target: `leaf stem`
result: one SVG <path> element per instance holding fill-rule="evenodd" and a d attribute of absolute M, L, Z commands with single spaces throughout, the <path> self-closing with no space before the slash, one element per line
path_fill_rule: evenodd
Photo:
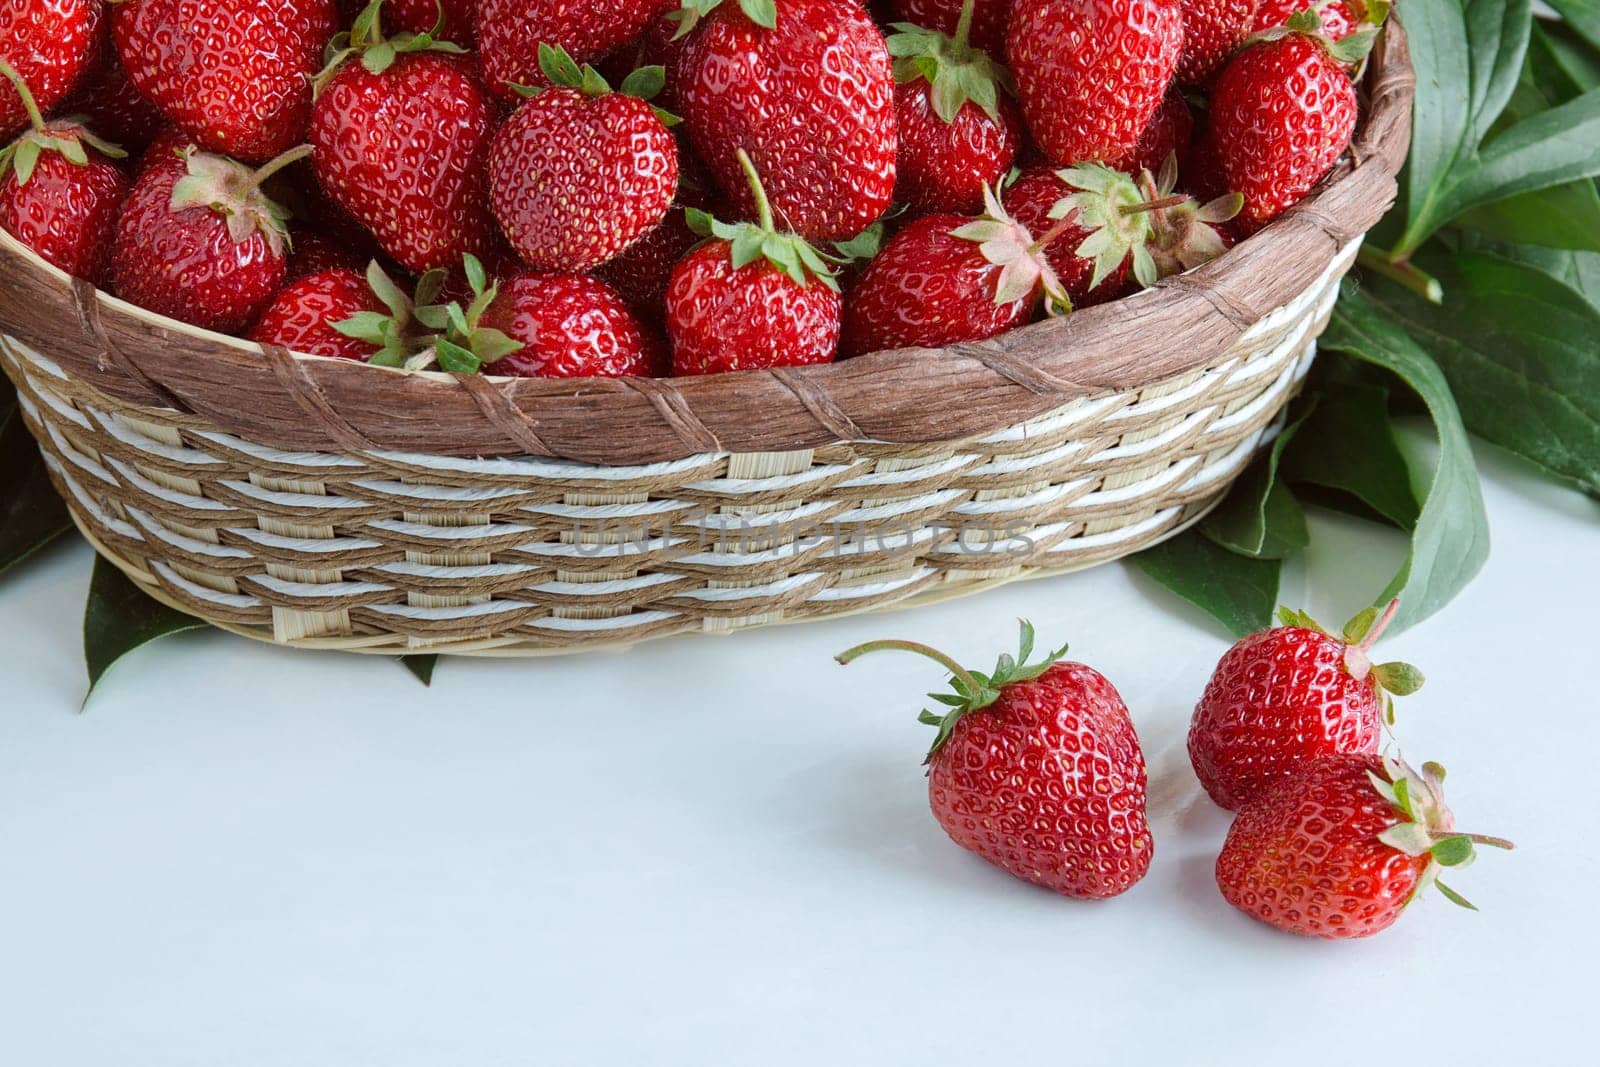
<path fill-rule="evenodd" d="M 1443 292 L 1442 286 L 1438 280 L 1408 261 L 1373 245 L 1365 244 L 1358 253 L 1358 262 L 1361 266 L 1397 283 L 1436 305 L 1442 304 Z"/>
<path fill-rule="evenodd" d="M 772 209 L 758 173 L 748 153 L 743 147 L 736 151 L 738 161 L 748 180 L 757 208 L 759 224 L 761 228 L 769 232 L 776 232 Z"/>
<path fill-rule="evenodd" d="M 968 694 L 978 693 L 982 688 L 968 670 L 947 655 L 925 644 L 901 640 L 880 640 L 859 645 L 836 656 L 836 661 L 843 665 L 847 665 L 863 655 L 881 651 L 904 651 L 916 653 L 932 660 L 949 670 L 952 676 L 961 682 Z"/>

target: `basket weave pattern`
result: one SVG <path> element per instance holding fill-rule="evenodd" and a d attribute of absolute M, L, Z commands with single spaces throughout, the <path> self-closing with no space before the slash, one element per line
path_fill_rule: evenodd
<path fill-rule="evenodd" d="M 72 284 L 0 235 L 0 267 L 19 266 L 20 289 L 0 295 L 0 364 L 17 387 L 22 412 L 77 523 L 99 550 L 160 600 L 231 630 L 271 641 L 363 651 L 525 654 L 618 644 L 687 631 L 717 631 L 868 610 L 1101 563 L 1155 543 L 1203 515 L 1273 433 L 1307 369 L 1362 234 L 1386 208 L 1404 152 L 1411 80 L 1398 27 L 1375 53 L 1366 126 L 1343 173 L 1294 212 L 1220 262 L 1127 301 L 946 353 L 884 353 L 829 367 L 683 383 L 548 383 L 411 375 L 295 356 L 189 330 Z M 1169 331 L 1127 353 L 1114 347 L 1127 328 L 1158 329 Z M 878 376 L 876 398 L 858 391 L 862 367 Z M 947 408 L 940 394 L 960 387 L 966 404 Z M 1251 272 L 1273 282 L 1244 289 Z"/>

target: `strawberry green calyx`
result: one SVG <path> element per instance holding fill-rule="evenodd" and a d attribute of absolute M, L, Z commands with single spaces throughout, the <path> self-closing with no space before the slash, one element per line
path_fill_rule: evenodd
<path fill-rule="evenodd" d="M 328 45 L 324 68 L 313 81 L 313 92 L 319 92 L 349 58 L 358 57 L 369 73 L 380 74 L 389 69 L 400 55 L 428 51 L 434 51 L 452 54 L 465 54 L 466 50 L 453 43 L 437 39 L 435 35 L 443 26 L 442 6 L 433 31 L 418 34 L 406 32 L 386 39 L 381 30 L 381 11 L 383 0 L 372 0 L 356 18 L 349 31 L 335 36 Z"/>
<path fill-rule="evenodd" d="M 491 283 L 481 261 L 469 253 L 463 258 L 464 271 L 474 298 L 465 308 L 457 300 L 443 306 L 432 302 L 438 288 L 426 299 L 419 293 L 414 314 L 415 320 L 434 334 L 428 340 L 429 358 L 405 362 L 412 369 L 418 369 L 429 362 L 436 362 L 440 369 L 450 373 L 473 374 L 526 346 L 499 330 L 482 326 L 482 319 L 499 295 L 498 285 Z M 420 286 L 429 282 L 426 276 Z"/>
<path fill-rule="evenodd" d="M 791 233 L 780 233 L 776 228 L 772 209 L 755 167 L 747 152 L 741 148 L 736 154 L 752 190 L 758 213 L 758 222 L 723 223 L 701 209 L 688 208 L 685 213 L 687 222 L 692 231 L 703 237 L 713 237 L 729 242 L 731 262 L 736 271 L 762 258 L 799 285 L 806 288 L 814 281 L 838 291 L 839 284 L 825 256 L 802 237 Z"/>
<path fill-rule="evenodd" d="M 666 68 L 658 64 L 640 67 L 629 73 L 617 90 L 613 90 L 603 75 L 589 64 L 580 65 L 563 47 L 540 43 L 538 50 L 540 68 L 551 86 L 575 89 L 590 97 L 600 97 L 616 91 L 648 103 L 664 89 L 666 82 Z M 511 89 L 527 100 L 543 92 L 547 86 L 510 85 Z M 652 110 L 662 123 L 670 127 L 679 124 L 682 120 L 664 109 L 652 106 Z"/>
<path fill-rule="evenodd" d="M 1370 654 L 1373 646 L 1397 614 L 1400 604 L 1399 599 L 1393 599 L 1380 611 L 1375 607 L 1366 608 L 1349 621 L 1339 635 L 1333 635 L 1303 611 L 1280 608 L 1279 620 L 1283 625 L 1300 627 L 1343 640 L 1347 646 L 1344 661 L 1345 670 L 1358 680 L 1370 679 L 1384 700 L 1386 722 L 1392 725 L 1394 721 L 1393 696 L 1410 696 L 1421 688 L 1425 681 L 1423 673 L 1413 665 L 1401 661 L 1372 665 Z"/>
<path fill-rule="evenodd" d="M 692 31 L 702 19 L 721 6 L 724 0 L 683 0 L 679 10 L 670 13 L 665 17 L 679 23 L 679 27 L 675 33 L 673 39 L 680 39 Z M 776 25 L 776 0 L 737 0 L 739 8 L 750 21 L 765 29 L 774 29 Z"/>
<path fill-rule="evenodd" d="M 1442 787 L 1446 770 L 1435 762 L 1424 763 L 1420 773 L 1402 761 L 1385 756 L 1383 760 L 1384 776 L 1368 771 L 1374 790 L 1394 807 L 1401 820 L 1377 836 L 1381 842 L 1411 857 L 1428 856 L 1429 862 L 1407 902 L 1414 900 L 1430 885 L 1435 885 L 1454 904 L 1477 911 L 1473 904 L 1438 879 L 1442 869 L 1464 867 L 1475 859 L 1475 845 L 1511 850 L 1515 844 L 1502 838 L 1455 831 L 1453 815 L 1444 802 Z"/>
<path fill-rule="evenodd" d="M 329 322 L 329 326 L 341 334 L 377 346 L 377 351 L 366 361 L 370 364 L 387 367 L 404 367 L 419 348 L 413 329 L 415 307 L 433 302 L 445 277 L 443 271 L 430 271 L 419 280 L 414 297 L 403 292 L 375 259 L 368 266 L 365 274 L 369 288 L 390 313 L 360 312 L 340 322 Z"/>
<path fill-rule="evenodd" d="M 1387 0 L 1374 0 L 1362 6 L 1362 28 L 1339 41 L 1332 40 L 1323 31 L 1322 21 L 1318 9 L 1322 4 L 1307 8 L 1295 14 L 1283 25 L 1256 33 L 1246 42 L 1245 47 L 1258 43 L 1270 42 L 1294 35 L 1306 36 L 1319 42 L 1326 52 L 1337 62 L 1352 66 L 1364 61 L 1374 46 L 1378 35 L 1391 7 Z"/>
<path fill-rule="evenodd" d="M 305 145 L 291 150 L 255 170 L 226 157 L 189 148 L 183 155 L 187 173 L 174 184 L 169 207 L 174 212 L 198 208 L 215 211 L 226 219 L 230 237 L 237 243 L 243 243 L 258 233 L 264 236 L 275 254 L 282 255 L 289 245 L 287 224 L 291 213 L 267 195 L 262 186 L 270 177 L 311 154 L 312 147 Z"/>
<path fill-rule="evenodd" d="M 1000 655 L 992 672 L 986 673 L 968 670 L 944 653 L 920 643 L 900 640 L 882 640 L 859 645 L 838 655 L 835 660 L 844 666 L 866 654 L 882 651 L 903 651 L 916 653 L 937 662 L 950 672 L 952 693 L 929 693 L 930 697 L 949 708 L 942 714 L 924 709 L 919 716 L 919 722 L 938 727 L 938 732 L 928 754 L 929 761 L 947 742 L 957 722 L 966 715 L 992 705 L 1007 685 L 1035 680 L 1057 663 L 1068 651 L 1066 644 L 1037 663 L 1027 663 L 1034 650 L 1035 634 L 1033 626 L 1026 620 L 1021 620 L 1019 650 L 1015 657 L 1009 654 Z"/>
<path fill-rule="evenodd" d="M 1065 219 L 1037 239 L 1027 227 L 1010 216 L 1002 206 L 997 188 L 984 187 L 985 214 L 977 220 L 952 231 L 952 236 L 976 242 L 986 261 L 1003 268 L 996 285 L 995 304 L 1001 305 L 1024 299 L 1042 287 L 1050 315 L 1062 315 L 1072 311 L 1071 301 L 1045 254 L 1045 248 L 1069 226 Z"/>
<path fill-rule="evenodd" d="M 30 129 L 0 151 L 0 180 L 9 171 L 14 169 L 19 187 L 27 185 L 43 152 L 55 152 L 75 165 L 86 166 L 90 162 L 85 146 L 93 148 L 108 158 L 125 158 L 126 154 L 121 148 L 95 137 L 81 124 L 70 119 L 46 122 L 30 90 L 18 72 L 0 57 L 0 75 L 11 82 L 22 103 L 30 123 Z"/>
<path fill-rule="evenodd" d="M 999 92 L 1016 93 L 1009 72 L 985 52 L 970 45 L 968 41 L 975 0 L 965 0 L 955 34 L 951 36 L 910 23 L 892 23 L 891 28 L 896 31 L 887 38 L 887 48 L 894 61 L 894 75 L 898 83 L 926 80 L 931 87 L 931 100 L 936 114 L 947 124 L 953 123 L 962 107 L 969 101 L 976 104 L 995 122 L 999 122 Z"/>
<path fill-rule="evenodd" d="M 1142 287 L 1148 287 L 1160 279 L 1150 249 L 1155 230 L 1150 214 L 1162 208 L 1175 206 L 1180 201 L 1147 201 L 1137 184 L 1127 175 L 1099 163 L 1086 163 L 1057 172 L 1057 177 L 1077 191 L 1057 202 L 1049 216 L 1056 219 L 1074 219 L 1077 225 L 1092 232 L 1075 251 L 1081 258 L 1093 260 L 1095 267 L 1090 288 L 1097 287 L 1131 256 L 1134 277 Z"/>
<path fill-rule="evenodd" d="M 1189 197 L 1173 198 L 1178 176 L 1177 161 L 1175 154 L 1169 155 L 1158 178 L 1152 177 L 1148 171 L 1142 172 L 1138 181 L 1141 193 L 1149 204 L 1165 204 L 1151 211 L 1152 240 L 1148 246 L 1159 277 L 1165 277 L 1196 268 L 1223 254 L 1228 248 L 1217 227 L 1235 218 L 1243 208 L 1244 198 L 1240 193 L 1229 193 L 1203 205 Z"/>

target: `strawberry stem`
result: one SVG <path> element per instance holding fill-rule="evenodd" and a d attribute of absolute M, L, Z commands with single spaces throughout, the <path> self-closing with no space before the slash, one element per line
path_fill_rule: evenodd
<path fill-rule="evenodd" d="M 880 640 L 859 645 L 838 655 L 835 660 L 842 665 L 847 665 L 863 655 L 886 650 L 912 652 L 933 660 L 950 671 L 951 675 L 962 683 L 968 693 L 977 693 L 982 688 L 972 674 L 947 655 L 925 644 L 901 640 Z"/>
<path fill-rule="evenodd" d="M 1029 254 L 1038 254 L 1068 229 L 1077 224 L 1078 211 L 1072 211 L 1065 217 L 1057 221 L 1040 237 L 1029 248 Z"/>
<path fill-rule="evenodd" d="M 1400 604 L 1399 598 L 1395 598 L 1390 601 L 1358 646 L 1361 652 L 1368 653 L 1384 631 L 1394 619 L 1398 611 Z"/>
<path fill-rule="evenodd" d="M 969 40 L 971 25 L 974 16 L 975 0 L 964 0 L 952 39 L 959 48 L 966 46 Z"/>
<path fill-rule="evenodd" d="M 1474 843 L 1505 850 L 1514 850 L 1516 847 L 1513 842 L 1503 838 L 1476 834 L 1462 834 L 1458 833 L 1451 836 L 1464 837 Z"/>
<path fill-rule="evenodd" d="M 1134 205 L 1125 205 L 1120 207 L 1120 213 L 1125 216 L 1132 216 L 1143 213 L 1165 210 L 1189 202 L 1192 198 L 1186 195 L 1173 195 L 1163 198 L 1157 199 Z"/>
<path fill-rule="evenodd" d="M 11 82 L 20 98 L 32 127 L 36 131 L 43 131 L 45 127 L 44 119 L 33 95 L 20 74 L 4 59 L 0 57 L 0 74 Z"/>
<path fill-rule="evenodd" d="M 312 145 L 301 145 L 284 153 L 264 165 L 252 174 L 247 189 L 258 189 L 270 178 L 284 169 L 311 155 L 313 151 Z"/>
<path fill-rule="evenodd" d="M 772 209 L 757 171 L 748 153 L 743 147 L 736 151 L 738 161 L 746 176 L 756 204 L 760 228 L 769 232 L 776 232 Z"/>

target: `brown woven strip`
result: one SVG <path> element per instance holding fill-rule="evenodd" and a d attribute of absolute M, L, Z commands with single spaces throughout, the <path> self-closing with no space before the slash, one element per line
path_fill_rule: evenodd
<path fill-rule="evenodd" d="M 1260 315 L 1248 305 L 1235 299 L 1223 288 L 1197 274 L 1182 274 L 1169 277 L 1157 283 L 1158 288 L 1178 289 L 1196 294 L 1207 300 L 1216 311 L 1241 331 L 1247 329 L 1259 319 Z"/>
<path fill-rule="evenodd" d="M 303 364 L 284 347 L 273 345 L 259 345 L 261 350 L 278 382 L 305 410 L 319 421 L 330 437 L 346 449 L 356 452 L 366 452 L 382 450 L 339 413 L 320 388 L 306 373 Z"/>
<path fill-rule="evenodd" d="M 1086 391 L 1084 386 L 1053 374 L 1013 352 L 992 342 L 978 343 L 963 343 L 950 346 L 946 351 L 978 361 L 991 371 L 1039 396 L 1050 397 L 1081 394 Z"/>
<path fill-rule="evenodd" d="M 692 452 L 723 452 L 723 446 L 717 437 L 695 413 L 683 396 L 665 380 L 641 378 L 620 379 L 625 385 L 647 398 L 666 424 Z"/>
<path fill-rule="evenodd" d="M 174 410 L 190 414 L 192 409 L 163 384 L 150 377 L 126 351 L 109 337 L 101 318 L 101 307 L 97 289 L 85 279 L 74 277 L 70 279 L 75 309 L 82 329 L 91 337 L 96 346 L 98 364 L 102 370 L 108 369 L 108 361 L 125 374 L 137 381 Z"/>
<path fill-rule="evenodd" d="M 533 421 L 509 399 L 496 383 L 479 375 L 454 375 L 457 381 L 491 423 L 526 450 L 528 454 L 538 456 L 552 456 L 556 454 L 535 430 Z"/>
<path fill-rule="evenodd" d="M 843 410 L 828 392 L 810 379 L 794 374 L 791 368 L 776 368 L 768 373 L 791 391 L 824 428 L 844 442 L 862 440 L 870 437 Z"/>

